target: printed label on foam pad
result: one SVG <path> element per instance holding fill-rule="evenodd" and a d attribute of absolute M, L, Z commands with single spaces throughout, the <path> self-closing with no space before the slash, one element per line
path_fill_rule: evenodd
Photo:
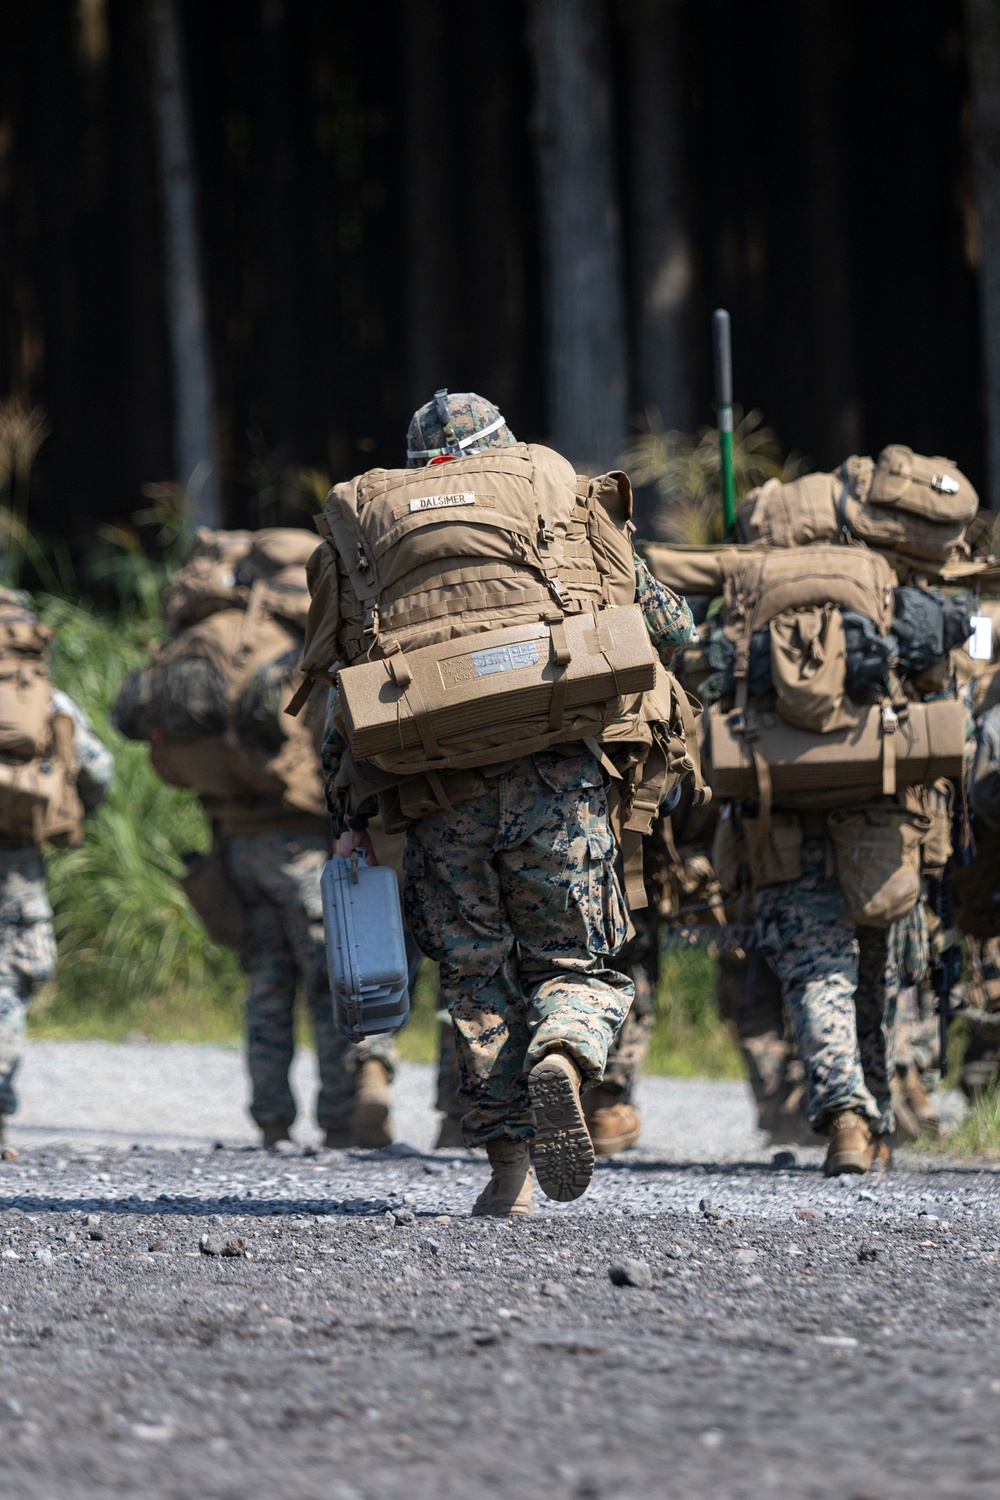
<path fill-rule="evenodd" d="M 480 677 L 530 666 L 536 665 L 539 660 L 536 642 L 527 641 L 470 653 L 476 676 Z"/>

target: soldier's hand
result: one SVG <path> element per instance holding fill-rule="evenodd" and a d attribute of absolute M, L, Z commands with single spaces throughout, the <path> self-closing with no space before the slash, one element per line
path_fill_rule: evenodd
<path fill-rule="evenodd" d="M 376 866 L 379 862 L 369 833 L 366 828 L 362 830 L 349 830 L 340 834 L 338 842 L 338 852 L 345 857 L 350 857 L 352 850 L 356 848 L 363 853 L 366 863 L 370 866 Z"/>

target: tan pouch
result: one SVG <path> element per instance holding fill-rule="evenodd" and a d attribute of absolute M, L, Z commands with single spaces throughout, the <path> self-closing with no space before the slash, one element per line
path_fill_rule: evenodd
<path fill-rule="evenodd" d="M 729 803 L 721 808 L 713 839 L 711 861 L 722 892 L 729 896 L 739 890 L 741 884 L 742 844 L 735 815 Z"/>
<path fill-rule="evenodd" d="M 941 780 L 926 788 L 923 809 L 931 818 L 931 827 L 922 847 L 922 863 L 926 870 L 943 870 L 952 855 L 952 818 L 954 799 L 954 787 L 950 781 Z"/>
<path fill-rule="evenodd" d="M 851 723 L 851 715 L 843 710 L 843 702 L 846 690 L 846 637 L 840 609 L 833 605 L 786 611 L 770 620 L 771 674 L 779 713 L 788 723 L 823 734 Z"/>
<path fill-rule="evenodd" d="M 211 940 L 221 946 L 239 950 L 245 935 L 245 920 L 243 906 L 230 881 L 225 861 L 224 844 L 218 840 L 207 853 L 188 856 L 186 874 L 180 879 L 180 885 Z"/>
<path fill-rule="evenodd" d="M 24 763 L 42 755 L 49 743 L 52 711 L 52 689 L 44 664 L 7 662 L 0 666 L 0 756 Z"/>
<path fill-rule="evenodd" d="M 902 807 L 872 806 L 831 812 L 827 820 L 828 835 L 834 851 L 836 873 L 845 898 L 847 919 L 856 925 L 883 928 L 905 916 L 913 908 L 920 896 L 920 849 L 930 830 L 931 820 L 927 814 Z"/>
<path fill-rule="evenodd" d="M 801 873 L 802 827 L 798 814 L 781 811 L 772 811 L 769 836 L 763 851 L 756 882 L 757 888 L 800 879 Z M 759 819 L 744 817 L 741 821 L 748 868 L 753 869 L 753 862 L 760 825 Z"/>
<path fill-rule="evenodd" d="M 728 805 L 722 809 L 713 839 L 712 864 L 721 889 L 725 895 L 733 895 L 753 873 L 753 859 L 760 827 L 759 819 L 739 818 Z M 772 813 L 770 832 L 762 856 L 756 882 L 757 887 L 797 880 L 801 874 L 802 828 L 797 814 L 777 811 Z"/>

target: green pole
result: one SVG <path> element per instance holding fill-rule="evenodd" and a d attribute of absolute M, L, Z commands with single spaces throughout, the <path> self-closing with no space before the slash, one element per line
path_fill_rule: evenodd
<path fill-rule="evenodd" d="M 724 309 L 716 309 L 712 318 L 716 405 L 720 447 L 723 535 L 728 538 L 734 532 L 736 520 L 735 483 L 733 448 L 733 398 L 730 314 Z"/>

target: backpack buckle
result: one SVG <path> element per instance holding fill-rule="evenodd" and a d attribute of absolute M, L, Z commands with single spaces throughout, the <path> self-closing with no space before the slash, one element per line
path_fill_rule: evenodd
<path fill-rule="evenodd" d="M 946 473 L 937 473 L 932 475 L 930 482 L 930 487 L 941 494 L 957 494 L 960 487 L 958 482 L 953 476 Z"/>
<path fill-rule="evenodd" d="M 895 732 L 898 726 L 899 719 L 897 713 L 891 704 L 883 704 L 881 712 L 883 733 L 887 734 L 891 734 Z"/>

